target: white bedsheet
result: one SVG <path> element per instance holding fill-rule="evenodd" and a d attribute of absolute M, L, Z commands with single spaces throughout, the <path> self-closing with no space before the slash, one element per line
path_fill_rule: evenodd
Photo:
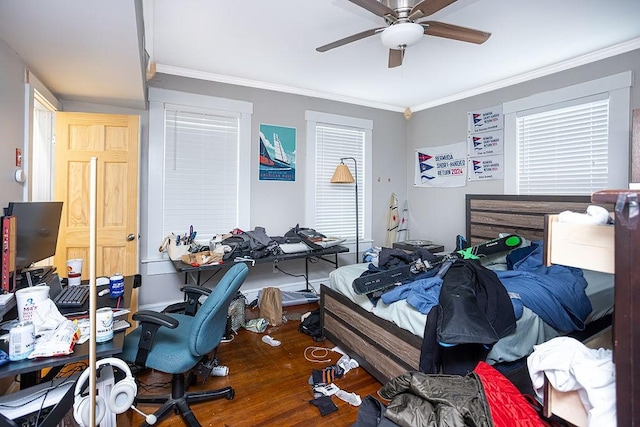
<path fill-rule="evenodd" d="M 330 272 L 330 287 L 344 295 L 364 309 L 422 338 L 426 322 L 426 316 L 411 306 L 404 300 L 398 301 L 388 305 L 379 300 L 375 307 L 365 295 L 355 294 L 352 285 L 353 280 L 361 275 L 368 267 L 367 263 L 343 266 Z M 528 308 L 524 306 L 523 315 L 516 321 L 516 331 L 497 342 L 487 357 L 487 363 L 509 362 L 517 360 L 531 353 L 534 345 L 547 341 L 561 334 L 547 324 Z M 588 283 L 586 293 L 592 303 L 593 310 L 587 321 L 595 320 L 613 311 L 613 275 L 584 270 L 584 275 Z"/>

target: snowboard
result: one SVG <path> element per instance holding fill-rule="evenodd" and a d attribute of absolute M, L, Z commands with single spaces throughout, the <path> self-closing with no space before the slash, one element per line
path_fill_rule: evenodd
<path fill-rule="evenodd" d="M 474 259 L 499 253 L 509 251 L 520 246 L 523 241 L 521 237 L 515 234 L 511 234 L 500 238 L 495 239 L 473 246 L 463 249 L 458 250 L 457 253 L 465 259 Z"/>

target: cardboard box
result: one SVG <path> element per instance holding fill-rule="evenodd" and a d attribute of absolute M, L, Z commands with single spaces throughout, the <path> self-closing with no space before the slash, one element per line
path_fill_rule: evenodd
<path fill-rule="evenodd" d="M 614 274 L 615 269 L 614 225 L 589 225 L 558 222 L 558 215 L 547 215 L 546 234 L 545 265 L 558 264 Z"/>

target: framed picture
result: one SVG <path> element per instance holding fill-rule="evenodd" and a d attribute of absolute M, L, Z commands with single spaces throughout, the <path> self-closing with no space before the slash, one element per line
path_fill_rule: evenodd
<path fill-rule="evenodd" d="M 282 181 L 295 181 L 296 155 L 296 128 L 264 124 L 260 124 L 259 129 L 259 142 L 260 146 L 259 169 L 259 180 Z"/>

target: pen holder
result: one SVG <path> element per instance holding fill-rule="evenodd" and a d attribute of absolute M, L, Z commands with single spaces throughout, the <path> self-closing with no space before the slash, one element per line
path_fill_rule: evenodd
<path fill-rule="evenodd" d="M 173 233 L 168 236 L 168 242 L 166 246 L 166 249 L 170 259 L 173 261 L 181 260 L 183 255 L 187 254 L 190 246 L 181 244 L 182 245 L 177 245 L 176 241 L 177 241 L 176 235 Z"/>

